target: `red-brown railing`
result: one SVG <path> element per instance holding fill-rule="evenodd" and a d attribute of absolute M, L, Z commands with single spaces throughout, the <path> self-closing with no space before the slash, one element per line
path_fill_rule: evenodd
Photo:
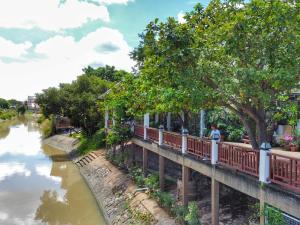
<path fill-rule="evenodd" d="M 136 136 L 144 138 L 144 127 L 141 125 L 135 125 L 134 128 L 134 133 Z"/>
<path fill-rule="evenodd" d="M 293 158 L 291 157 L 279 155 L 274 153 L 270 153 L 270 179 L 272 183 L 276 183 L 298 192 L 300 191 L 300 159 Z"/>
<path fill-rule="evenodd" d="M 163 134 L 163 143 L 166 145 L 168 145 L 177 149 L 181 149 L 182 143 L 182 136 L 180 134 L 172 132 L 168 132 L 164 131 Z"/>
<path fill-rule="evenodd" d="M 188 136 L 188 140 L 187 138 L 188 143 L 187 152 L 192 155 L 196 156 L 198 158 L 205 158 L 210 159 L 211 157 L 211 141 L 203 139 L 198 138 L 193 136 Z"/>
<path fill-rule="evenodd" d="M 218 142 L 218 160 L 219 164 L 226 166 L 228 166 L 240 171 L 243 172 L 247 173 L 251 175 L 258 176 L 259 172 L 259 151 L 251 148 L 248 148 L 220 142 L 219 144 Z"/>
<path fill-rule="evenodd" d="M 147 127 L 147 139 L 153 141 L 158 142 L 159 136 L 159 131 L 158 129 L 149 127 L 148 129 Z"/>
<path fill-rule="evenodd" d="M 109 129 L 111 126 L 112 128 L 113 122 L 112 120 L 111 120 L 109 120 L 107 121 Z"/>

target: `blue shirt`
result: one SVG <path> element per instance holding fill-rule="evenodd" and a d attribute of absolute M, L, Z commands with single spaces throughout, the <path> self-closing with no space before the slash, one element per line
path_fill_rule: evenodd
<path fill-rule="evenodd" d="M 211 132 L 211 136 L 212 140 L 215 140 L 220 141 L 220 135 L 221 135 L 219 130 L 217 128 L 216 130 L 212 130 Z"/>

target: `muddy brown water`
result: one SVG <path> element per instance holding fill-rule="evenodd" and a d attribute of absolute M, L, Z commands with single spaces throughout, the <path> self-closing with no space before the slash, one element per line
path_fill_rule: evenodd
<path fill-rule="evenodd" d="M 43 146 L 41 142 L 41 133 L 37 125 L 33 119 L 22 117 L 6 122 L 0 122 L 0 225 L 38 225 L 42 224 L 57 225 L 105 225 L 104 219 L 92 194 L 77 168 L 68 158 L 64 152 L 47 146 Z"/>

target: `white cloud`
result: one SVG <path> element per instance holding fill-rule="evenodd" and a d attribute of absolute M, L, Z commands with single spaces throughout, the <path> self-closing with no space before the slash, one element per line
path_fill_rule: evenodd
<path fill-rule="evenodd" d="M 61 182 L 61 177 L 51 176 L 51 165 L 49 164 L 44 164 L 42 165 L 37 165 L 35 168 L 36 171 L 38 175 L 43 176 L 49 179 L 57 182 Z"/>
<path fill-rule="evenodd" d="M 37 132 L 27 132 L 28 128 L 22 125 L 17 128 L 11 127 L 9 135 L 4 139 L 0 140 L 0 156 L 7 154 L 16 155 L 20 155 L 33 156 L 37 155 L 41 152 L 40 143 L 40 134 Z M 5 92 L 5 90 L 11 94 L 18 90 L 10 90 L 14 87 L 13 84 L 8 84 L 6 80 L 15 80 L 14 82 L 17 83 L 16 81 L 20 75 L 22 78 L 22 71 L 20 70 L 18 76 L 13 76 L 1 75 L 3 74 L 1 62 L 0 63 L 0 77 L 3 81 L 0 84 L 0 97 L 2 93 L 2 88 Z M 17 136 L 18 137 L 18 141 L 14 138 Z M 25 83 L 21 83 L 20 86 L 21 86 Z M 8 74 L 8 70 L 7 72 L 6 74 Z M 12 68 L 13 67 L 7 67 Z M 19 90 L 22 91 L 22 89 Z M 27 147 L 30 146 L 30 148 Z"/>
<path fill-rule="evenodd" d="M 58 35 L 38 44 L 34 50 L 36 54 L 44 55 L 39 59 L 32 60 L 21 63 L 16 62 L 10 63 L 5 63 L 0 61 L 0 77 L 2 81 L 0 84 L 0 96 L 6 98 L 16 98 L 24 101 L 26 97 L 51 86 L 56 86 L 60 83 L 70 82 L 82 73 L 82 69 L 87 66 L 92 64 L 103 65 L 112 65 L 119 69 L 130 71 L 134 64 L 128 54 L 132 50 L 128 45 L 123 36 L 118 30 L 107 28 L 100 28 L 94 32 L 90 33 L 79 41 L 74 40 L 70 35 L 66 37 Z"/>
<path fill-rule="evenodd" d="M 108 4 L 106 5 L 113 4 L 128 4 L 126 3 L 131 2 L 134 0 L 94 0 L 91 2 L 95 2 L 101 4 Z"/>
<path fill-rule="evenodd" d="M 0 27 L 9 28 L 22 28 L 29 29 L 34 27 L 38 27 L 45 30 L 49 30 L 58 31 L 63 29 L 79 27 L 90 20 L 100 20 L 108 22 L 109 20 L 109 14 L 107 8 L 102 5 L 97 5 L 85 1 L 73 0 L 68 0 L 63 4 L 58 0 L 10 0 L 0 2 Z"/>
<path fill-rule="evenodd" d="M 8 218 L 8 214 L 4 212 L 0 212 L 0 220 L 6 220 Z"/>
<path fill-rule="evenodd" d="M 9 162 L 11 163 L 0 163 L 0 181 L 2 181 L 6 178 L 10 176 L 12 176 L 16 174 L 22 175 L 27 177 L 31 175 L 31 171 L 25 168 L 25 164 L 21 163 L 13 162 Z"/>
<path fill-rule="evenodd" d="M 30 42 L 27 42 L 19 44 L 14 43 L 1 37 L 0 38 L 0 57 L 8 57 L 12 58 L 19 57 L 25 54 L 26 52 L 32 45 Z"/>
<path fill-rule="evenodd" d="M 181 11 L 177 14 L 178 22 L 181 23 L 185 23 L 186 21 L 184 17 L 186 15 Z"/>

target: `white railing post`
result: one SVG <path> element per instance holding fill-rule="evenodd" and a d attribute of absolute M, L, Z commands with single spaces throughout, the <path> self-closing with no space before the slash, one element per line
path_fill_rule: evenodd
<path fill-rule="evenodd" d="M 218 161 L 218 147 L 217 140 L 211 140 L 211 163 L 212 165 L 216 165 Z"/>
<path fill-rule="evenodd" d="M 265 142 L 261 145 L 260 149 L 260 153 L 259 168 L 259 181 L 263 183 L 270 183 L 269 179 L 270 175 L 270 157 L 269 155 L 271 147 L 270 143 Z"/>
<path fill-rule="evenodd" d="M 163 135 L 164 127 L 165 126 L 161 125 L 159 127 L 159 142 L 158 143 L 160 146 L 163 145 Z"/>
<path fill-rule="evenodd" d="M 187 144 L 188 140 L 187 139 L 188 135 L 188 131 L 187 129 L 183 129 L 182 132 L 182 154 L 186 154 L 187 152 L 188 142 Z"/>
<path fill-rule="evenodd" d="M 105 128 L 108 129 L 108 128 L 109 124 L 108 126 L 109 116 L 109 111 L 107 110 L 105 110 Z"/>
<path fill-rule="evenodd" d="M 150 114 L 148 113 L 147 112 L 144 116 L 144 140 L 147 140 L 147 128 L 149 128 L 150 122 Z"/>

